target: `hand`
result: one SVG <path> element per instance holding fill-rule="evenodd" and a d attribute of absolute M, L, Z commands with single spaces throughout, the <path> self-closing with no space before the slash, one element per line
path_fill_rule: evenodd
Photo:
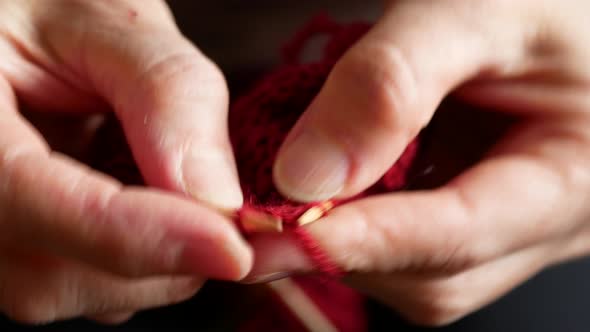
<path fill-rule="evenodd" d="M 126 319 L 134 311 L 173 303 L 190 297 L 202 284 L 205 278 L 239 279 L 247 273 L 252 262 L 251 251 L 228 219 L 174 192 L 189 195 L 205 204 L 224 209 L 238 207 L 242 200 L 226 130 L 227 90 L 221 73 L 179 33 L 163 0 L 73 1 L 0 0 L 0 272 L 0 312 L 25 323 L 43 323 L 80 316 L 89 316 L 108 321 Z M 122 123 L 135 158 L 148 184 L 159 189 L 137 189 L 125 187 L 116 181 L 50 149 L 43 137 L 20 115 L 18 105 L 32 109 L 43 117 L 60 112 L 86 114 L 113 109 Z M 83 138 L 73 131 L 65 133 L 70 142 L 81 142 Z"/>
<path fill-rule="evenodd" d="M 474 106 L 509 113 L 522 119 L 507 136 L 500 140 L 484 159 L 439 188 L 368 198 L 339 207 L 323 220 L 312 224 L 309 229 L 329 255 L 351 274 L 346 279 L 354 286 L 391 306 L 416 323 L 434 325 L 449 323 L 491 302 L 547 266 L 590 253 L 590 60 L 590 25 L 587 19 L 590 3 L 582 1 L 453 1 L 391 1 L 379 23 L 340 60 L 322 90 L 288 137 L 279 154 L 274 173 L 277 186 L 285 195 L 301 201 L 346 197 L 362 191 L 381 177 L 420 130 L 428 124 L 442 99 L 450 93 Z M 252 278 L 280 272 L 312 272 L 310 263 L 290 239 L 265 236 L 253 240 L 256 256 Z"/>

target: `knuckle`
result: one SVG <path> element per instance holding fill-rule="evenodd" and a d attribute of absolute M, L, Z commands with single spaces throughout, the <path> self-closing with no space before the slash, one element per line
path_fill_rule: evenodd
<path fill-rule="evenodd" d="M 478 264 L 482 258 L 476 244 L 471 241 L 472 225 L 469 225 L 469 218 L 461 214 L 461 210 L 449 206 L 443 211 L 438 211 L 427 217 L 431 221 L 427 223 L 416 223 L 416 220 L 426 219 L 424 215 L 416 215 L 416 209 L 402 208 L 396 210 L 396 222 L 384 218 L 380 220 L 373 218 L 373 225 L 376 232 L 376 236 L 380 236 L 386 250 L 384 250 L 383 265 L 394 261 L 396 265 L 388 267 L 389 269 L 431 273 L 435 275 L 447 276 L 458 273 Z M 395 256 L 395 260 L 390 259 Z"/>
<path fill-rule="evenodd" d="M 156 223 L 143 223 L 139 219 L 121 215 L 121 207 L 127 204 L 127 192 L 116 192 L 106 197 L 97 212 L 93 226 L 100 230 L 95 233 L 100 232 L 103 227 L 108 227 L 107 231 L 113 234 L 106 237 L 93 237 L 92 243 L 93 247 L 102 248 L 91 257 L 111 273 L 120 277 L 131 279 L 138 279 L 169 270 L 174 263 L 174 258 L 169 251 L 155 249 L 166 245 L 166 235 Z M 150 239 L 149 244 L 139 244 L 136 239 Z M 138 256 L 138 252 L 144 253 Z M 133 236 L 129 237 L 132 232 Z"/>
<path fill-rule="evenodd" d="M 459 211 L 452 212 L 447 216 L 433 216 L 434 226 L 430 223 L 426 225 L 416 223 L 415 210 L 402 208 L 396 210 L 395 222 L 388 216 L 383 215 L 379 210 L 371 209 L 367 205 L 357 204 L 358 205 L 342 206 L 333 212 L 333 217 L 338 218 L 341 214 L 348 220 L 346 237 L 335 237 L 323 240 L 328 248 L 334 248 L 329 252 L 347 271 L 389 273 L 393 271 L 403 271 L 426 272 L 444 276 L 456 274 L 479 264 L 486 258 L 486 253 L 471 241 L 469 219 L 465 216 L 461 216 Z M 442 236 L 432 237 L 433 228 L 443 232 Z M 374 201 L 375 205 L 382 202 Z M 343 250 L 338 248 L 347 248 Z"/>
<path fill-rule="evenodd" d="M 479 203 L 472 198 L 472 196 L 459 186 L 455 188 L 449 187 L 450 203 L 445 213 L 449 213 L 443 217 L 446 221 L 444 227 L 447 233 L 446 248 L 447 255 L 442 265 L 452 272 L 456 272 L 470 268 L 488 260 L 495 255 L 494 249 L 477 242 L 477 237 L 473 235 L 476 230 L 474 224 L 482 222 Z"/>
<path fill-rule="evenodd" d="M 439 275 L 450 275 L 462 272 L 477 265 L 480 260 L 480 254 L 468 246 L 461 243 L 452 243 L 456 241 L 451 241 L 441 250 L 435 250 L 431 257 L 428 265 L 433 267 Z"/>
<path fill-rule="evenodd" d="M 472 240 L 472 236 L 470 233 L 471 226 L 459 219 L 444 225 L 446 234 L 444 239 L 440 240 L 444 242 L 439 247 L 435 246 L 428 251 L 431 255 L 431 264 L 436 270 L 444 275 L 450 275 L 462 272 L 480 264 L 489 259 L 491 255 L 488 248 L 480 245 Z"/>
<path fill-rule="evenodd" d="M 409 131 L 413 134 L 418 131 L 421 125 L 419 121 L 414 121 L 416 115 L 409 112 L 418 100 L 418 93 L 415 70 L 402 51 L 386 42 L 373 42 L 358 45 L 349 51 L 345 56 L 336 66 L 334 70 L 334 80 L 350 84 L 349 90 L 354 91 L 361 88 L 363 93 L 360 108 L 366 110 L 362 115 L 366 119 L 387 129 L 394 130 L 404 129 Z"/>
<path fill-rule="evenodd" d="M 336 218 L 340 215 L 346 215 L 351 222 L 346 227 L 347 230 L 346 237 L 340 237 L 336 236 L 323 239 L 325 248 L 331 248 L 330 254 L 339 264 L 344 269 L 348 271 L 363 272 L 370 272 L 380 268 L 380 263 L 375 261 L 375 253 L 383 252 L 378 250 L 383 243 L 380 239 L 382 237 L 376 232 L 372 231 L 372 217 L 367 214 L 363 209 L 352 206 L 343 206 L 334 212 Z M 345 247 L 348 250 L 340 250 Z"/>
<path fill-rule="evenodd" d="M 223 75 L 218 67 L 198 53 L 195 49 L 187 48 L 187 50 L 167 55 L 146 66 L 139 80 L 142 92 L 149 98 L 151 102 L 163 102 L 185 100 L 220 98 L 227 99 L 229 94 L 225 82 Z"/>

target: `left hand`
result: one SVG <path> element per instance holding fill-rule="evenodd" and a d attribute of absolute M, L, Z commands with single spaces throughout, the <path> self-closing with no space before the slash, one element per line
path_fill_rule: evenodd
<path fill-rule="evenodd" d="M 123 0 L 99 1 L 77 0 L 0 0 L 0 314 L 18 322 L 36 325 L 82 317 L 111 322 L 125 320 L 135 312 L 176 303 L 194 295 L 207 279 L 239 280 L 249 272 L 252 260 L 251 250 L 231 221 L 208 207 L 231 211 L 243 203 L 227 130 L 228 91 L 221 71 L 181 34 L 164 0 Z M 86 121 L 98 112 L 113 112 L 121 123 L 132 154 L 148 187 L 140 188 L 125 185 L 55 150 L 78 157 L 85 150 L 95 128 Z M 77 117 L 83 125 L 77 126 L 62 112 Z M 24 107 L 29 111 L 30 122 L 23 117 Z"/>
<path fill-rule="evenodd" d="M 350 196 L 365 189 L 381 177 L 397 158 L 410 140 L 428 124 L 441 100 L 451 93 L 471 104 L 521 116 L 524 120 L 480 162 L 440 188 L 371 197 L 339 207 L 323 220 L 310 225 L 310 230 L 330 256 L 347 271 L 350 284 L 388 304 L 416 323 L 434 325 L 449 323 L 493 301 L 547 266 L 590 253 L 590 46 L 589 2 L 575 0 L 513 1 L 480 0 L 472 1 L 441 0 L 437 1 L 398 0 L 392 2 L 377 25 L 340 60 L 321 92 L 291 133 L 279 154 L 274 172 L 277 187 L 286 195 L 302 202 Z M 311 272 L 312 266 L 291 239 L 265 235 L 253 240 L 256 256 L 253 278 L 280 272 Z"/>

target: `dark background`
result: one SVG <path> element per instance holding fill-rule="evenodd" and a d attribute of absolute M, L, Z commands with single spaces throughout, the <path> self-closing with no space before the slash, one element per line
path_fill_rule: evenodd
<path fill-rule="evenodd" d="M 227 76 L 231 87 L 236 86 L 252 73 L 278 62 L 277 49 L 304 22 L 319 11 L 326 11 L 338 19 L 373 19 L 380 13 L 375 1 L 345 1 L 315 0 L 311 1 L 247 0 L 206 1 L 174 0 L 169 2 L 184 33 L 221 67 Z M 574 331 L 579 332 L 590 331 L 590 260 L 580 260 L 547 270 L 493 304 L 450 326 L 431 330 L 445 332 L 480 331 L 486 332 L 515 331 Z M 103 332 L 120 331 L 129 332 L 168 331 L 222 331 L 233 330 L 235 322 L 232 318 L 235 307 L 229 304 L 240 303 L 241 292 L 230 285 L 208 285 L 192 300 L 179 305 L 141 313 L 128 323 L 118 327 L 106 327 L 83 321 L 66 322 L 43 327 L 31 328 L 16 325 L 0 318 L 0 331 L 99 331 Z M 374 316 L 372 330 L 400 331 L 430 331 L 430 329 L 415 328 L 407 325 L 392 312 L 376 304 L 372 304 Z M 220 294 L 231 294 L 227 298 Z"/>
<path fill-rule="evenodd" d="M 175 15 L 177 22 L 185 34 L 193 41 L 229 75 L 254 67 L 266 66 L 278 62 L 277 50 L 297 29 L 314 15 L 324 11 L 336 19 L 345 20 L 362 19 L 374 20 L 380 13 L 380 1 L 372 0 L 211 0 L 169 0 L 168 2 Z"/>

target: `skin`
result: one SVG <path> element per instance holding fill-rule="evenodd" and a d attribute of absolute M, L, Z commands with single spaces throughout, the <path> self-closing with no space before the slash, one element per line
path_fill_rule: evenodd
<path fill-rule="evenodd" d="M 112 323 L 127 319 L 135 311 L 178 302 L 192 296 L 207 278 L 238 280 L 247 274 L 252 264 L 252 251 L 231 222 L 219 212 L 240 207 L 242 200 L 226 129 L 227 89 L 220 71 L 180 34 L 165 3 L 157 0 L 100 1 L 52 0 L 0 0 L 0 201 L 0 311 L 14 320 L 34 324 L 85 316 Z M 83 150 L 93 128 L 94 114 L 113 111 L 122 123 L 133 153 L 150 188 L 131 188 L 91 169 L 54 149 L 75 154 Z"/>
<path fill-rule="evenodd" d="M 220 72 L 181 36 L 162 0 L 81 1 L 0 0 L 0 181 L 0 310 L 14 319 L 35 324 L 85 315 L 106 322 L 119 322 L 138 310 L 176 302 L 191 296 L 206 278 L 269 280 L 278 273 L 313 273 L 313 267 L 289 237 L 264 235 L 246 245 L 230 222 L 216 211 L 237 208 L 242 200 L 226 133 L 227 90 Z M 273 173 L 277 185 L 284 194 L 300 201 L 345 197 L 361 191 L 379 178 L 421 128 L 427 125 L 442 98 L 451 93 L 474 105 L 523 116 L 527 119 L 496 146 L 486 159 L 437 189 L 372 197 L 335 209 L 328 217 L 308 227 L 323 247 L 349 273 L 348 283 L 390 305 L 416 323 L 431 325 L 447 324 L 487 304 L 547 266 L 590 253 L 590 131 L 590 48 L 589 3 L 581 0 L 510 1 L 506 0 L 400 0 L 390 2 L 376 27 L 346 54 L 283 146 Z M 19 112 L 25 106 L 43 114 L 113 111 L 120 119 L 137 162 L 151 189 L 128 188 L 48 148 L 49 135 L 33 128 Z"/>
<path fill-rule="evenodd" d="M 585 15 L 590 8 L 587 1 L 516 1 L 400 0 L 390 2 L 376 26 L 342 58 L 331 74 L 325 86 L 288 137 L 280 152 L 274 170 L 275 183 L 285 195 L 302 202 L 349 196 L 363 190 L 379 178 L 396 159 L 409 141 L 429 122 L 442 99 L 450 94 L 471 105 L 522 117 L 522 121 L 497 143 L 484 159 L 439 188 L 371 197 L 339 207 L 323 220 L 308 227 L 321 245 L 342 268 L 350 272 L 345 281 L 394 308 L 416 324 L 443 325 L 454 321 L 493 301 L 546 267 L 585 255 L 590 253 L 590 48 L 590 26 Z M 313 267 L 291 239 L 279 236 L 261 236 L 252 242 L 256 252 L 255 265 L 249 280 L 268 281 L 285 274 L 313 272 Z"/>

